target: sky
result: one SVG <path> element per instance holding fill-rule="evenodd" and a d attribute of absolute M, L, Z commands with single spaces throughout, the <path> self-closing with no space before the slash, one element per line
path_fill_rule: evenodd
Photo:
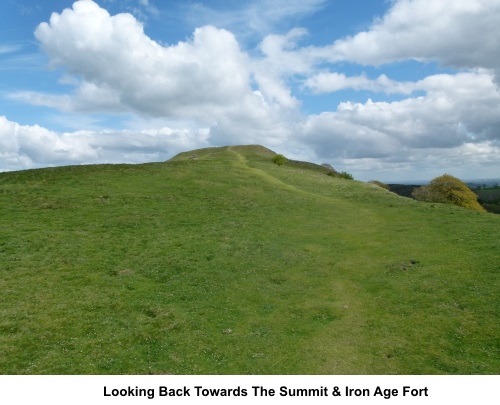
<path fill-rule="evenodd" d="M 329 164 L 361 181 L 377 180 L 387 182 L 425 181 L 446 173 L 465 179 L 500 178 L 500 0 L 237 0 L 78 0 L 4 0 L 0 14 L 0 172 L 52 166 L 106 163 L 139 163 L 165 161 L 180 152 L 212 146 L 260 144 L 292 159 Z"/>

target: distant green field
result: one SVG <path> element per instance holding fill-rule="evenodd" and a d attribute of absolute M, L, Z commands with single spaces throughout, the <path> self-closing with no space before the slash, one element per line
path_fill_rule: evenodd
<path fill-rule="evenodd" d="M 499 374 L 500 368 L 500 216 L 492 214 L 482 214 L 449 205 L 420 203 L 394 194 L 374 185 L 329 177 L 320 166 L 291 162 L 280 167 L 271 162 L 274 153 L 262 147 L 226 147 L 187 152 L 165 163 L 63 167 L 0 174 L 0 371 L 4 374 Z"/>

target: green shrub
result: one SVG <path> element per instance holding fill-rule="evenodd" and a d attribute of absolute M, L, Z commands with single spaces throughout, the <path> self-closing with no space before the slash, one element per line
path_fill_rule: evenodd
<path fill-rule="evenodd" d="M 447 174 L 434 178 L 428 186 L 423 186 L 415 189 L 412 194 L 413 198 L 420 201 L 452 204 L 477 211 L 481 212 L 485 212 L 485 209 L 478 203 L 476 194 L 463 182 L 457 178 Z"/>
<path fill-rule="evenodd" d="M 330 171 L 332 172 L 328 172 L 327 175 L 332 177 L 345 179 L 349 180 L 353 180 L 353 176 L 349 173 L 345 172 L 346 171 L 342 172 Z"/>
<path fill-rule="evenodd" d="M 349 180 L 353 180 L 353 178 L 352 174 L 351 174 L 347 172 L 343 171 L 342 173 L 341 171 L 338 175 L 339 178 L 347 179 Z"/>
<path fill-rule="evenodd" d="M 277 154 L 272 158 L 272 162 L 280 166 L 283 165 L 287 163 L 287 161 L 286 157 L 281 154 Z"/>

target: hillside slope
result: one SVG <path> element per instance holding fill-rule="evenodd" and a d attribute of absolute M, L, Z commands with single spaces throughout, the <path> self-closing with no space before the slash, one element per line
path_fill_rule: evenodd
<path fill-rule="evenodd" d="M 326 176 L 319 165 L 293 163 L 281 167 L 270 163 L 274 152 L 259 146 L 208 148 L 181 154 L 167 162 L 139 165 L 105 165 L 52 168 L 0 174 L 0 371 L 5 374 L 482 374 L 497 374 L 500 369 L 500 216 L 481 214 L 449 205 L 427 204 L 399 197 L 373 185 Z"/>

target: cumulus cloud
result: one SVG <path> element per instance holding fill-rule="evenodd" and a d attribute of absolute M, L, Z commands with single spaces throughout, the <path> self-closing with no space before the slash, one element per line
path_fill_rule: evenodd
<path fill-rule="evenodd" d="M 337 167 L 357 174 L 357 178 L 368 180 L 376 178 L 389 182 L 398 182 L 402 180 L 411 181 L 426 181 L 447 172 L 463 179 L 493 178 L 498 172 L 498 159 L 500 155 L 500 146 L 497 142 L 485 141 L 478 143 L 468 142 L 452 148 L 402 149 L 399 153 L 381 158 L 355 158 L 345 157 L 335 160 Z"/>
<path fill-rule="evenodd" d="M 410 94 L 419 88 L 412 82 L 400 82 L 392 80 L 383 74 L 374 80 L 368 78 L 365 74 L 357 76 L 347 76 L 343 73 L 327 72 L 322 72 L 308 78 L 304 84 L 315 93 L 328 93 L 346 89 L 363 90 L 367 90 L 375 93 L 398 94 Z"/>
<path fill-rule="evenodd" d="M 371 169 L 381 169 L 381 164 L 401 170 L 405 167 L 420 167 L 419 172 L 424 173 L 424 168 L 460 168 L 461 164 L 466 165 L 497 165 L 500 154 L 500 95 L 492 80 L 492 76 L 486 72 L 465 72 L 455 75 L 434 75 L 415 83 L 414 87 L 427 90 L 425 95 L 394 102 L 374 102 L 358 103 L 346 102 L 340 103 L 336 111 L 309 116 L 303 127 L 303 143 L 313 145 L 316 155 L 324 159 L 341 160 L 350 164 L 356 159 Z"/>
<path fill-rule="evenodd" d="M 62 67 L 83 80 L 78 92 L 83 93 L 96 88 L 116 99 L 124 110 L 130 109 L 142 114 L 179 117 L 188 116 L 208 120 L 217 109 L 236 104 L 245 96 L 251 96 L 246 55 L 241 52 L 233 34 L 210 26 L 197 29 L 191 41 L 167 47 L 160 45 L 145 35 L 141 24 L 130 14 L 111 15 L 91 0 L 74 2 L 73 8 L 64 10 L 61 14 L 53 13 L 49 23 L 41 23 L 34 33 L 43 50 L 50 56 L 52 65 Z M 79 97 L 87 103 L 87 109 L 92 109 L 92 98 Z"/>
<path fill-rule="evenodd" d="M 286 108 L 295 108 L 299 106 L 299 102 L 292 94 L 290 87 L 286 82 L 286 78 L 296 74 L 305 74 L 311 70 L 313 65 L 300 54 L 295 51 L 298 46 L 298 41 L 307 34 L 306 30 L 297 28 L 290 31 L 284 35 L 269 35 L 265 37 L 258 47 L 262 53 L 263 58 L 253 61 L 252 69 L 254 78 L 258 85 L 260 90 L 269 101 L 274 102 Z"/>
<path fill-rule="evenodd" d="M 179 152 L 208 146 L 209 129 L 196 130 L 163 128 L 138 131 L 80 131 L 60 133 L 35 125 L 33 126 L 23 125 L 10 121 L 5 116 L 0 116 L 0 169 L 5 170 L 16 170 L 28 168 L 69 164 L 100 163 L 117 163 L 121 162 L 138 163 L 165 160 Z"/>
<path fill-rule="evenodd" d="M 497 49 L 500 38 L 500 3 L 496 0 L 477 0 L 467 1 L 445 0 L 398 0 L 386 15 L 375 21 L 369 30 L 338 40 L 331 46 L 316 49 L 317 56 L 333 61 L 346 60 L 366 65 L 379 65 L 392 62 L 412 59 L 420 61 L 438 61 L 446 66 L 461 68 L 488 68 L 500 73 L 500 54 Z"/>
<path fill-rule="evenodd" d="M 212 126 L 214 141 L 238 142 L 238 136 L 233 135 L 236 123 L 245 123 L 247 139 L 263 140 L 264 132 L 269 131 L 266 137 L 271 137 L 276 127 L 276 121 L 283 118 L 279 109 L 269 105 L 274 99 L 293 108 L 293 97 L 286 93 L 285 87 L 270 81 L 264 92 L 256 91 L 251 87 L 250 59 L 246 53 L 242 52 L 233 34 L 223 29 L 207 26 L 196 29 L 191 40 L 170 46 L 160 45 L 145 35 L 141 24 L 130 14 L 111 15 L 92 1 L 77 1 L 72 8 L 52 15 L 49 23 L 41 23 L 35 32 L 43 50 L 50 56 L 52 65 L 63 67 L 68 73 L 78 78 L 78 84 L 74 93 L 61 95 L 29 92 L 18 92 L 11 97 L 35 104 L 58 108 L 65 111 L 89 112 L 93 111 L 130 112 L 146 116 L 193 120 L 201 126 Z M 275 96 L 280 91 L 284 92 L 284 96 Z M 229 140 L 228 131 L 233 133 Z"/>

